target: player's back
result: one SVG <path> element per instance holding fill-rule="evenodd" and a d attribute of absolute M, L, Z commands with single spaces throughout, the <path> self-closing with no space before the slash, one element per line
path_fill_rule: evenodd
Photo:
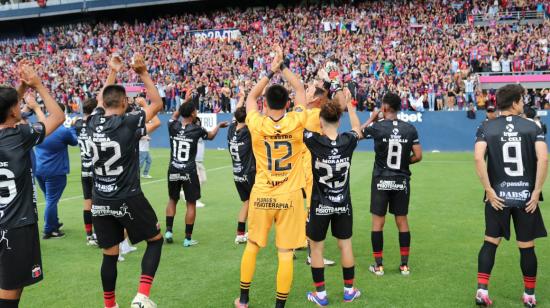
<path fill-rule="evenodd" d="M 311 153 L 313 166 L 312 170 L 314 179 L 314 188 L 312 196 L 312 200 L 317 200 L 326 205 L 332 204 L 344 206 L 351 202 L 349 197 L 350 193 L 349 186 L 349 174 L 353 152 L 357 145 L 359 137 L 355 132 L 348 132 L 340 134 L 334 141 L 327 137 L 314 132 L 306 131 L 304 134 L 304 141 Z"/>
<path fill-rule="evenodd" d="M 487 145 L 487 160 L 489 177 L 491 184 L 498 194 L 505 199 L 507 205 L 513 205 L 515 204 L 523 206 L 530 197 L 530 193 L 534 188 L 536 178 L 537 158 L 535 148 L 535 141 L 545 141 L 545 137 L 541 128 L 532 121 L 523 118 L 519 116 L 502 116 L 490 121 L 483 122 L 477 132 L 477 139 L 486 141 Z"/>
<path fill-rule="evenodd" d="M 398 120 L 384 120 L 375 123 L 365 129 L 364 134 L 368 140 L 370 138 L 374 139 L 375 163 L 373 173 L 376 176 L 393 176 L 397 175 L 410 176 L 411 174 L 409 167 L 410 163 L 410 155 L 414 145 L 419 143 L 417 130 L 414 126 L 405 122 Z"/>
<path fill-rule="evenodd" d="M 86 121 L 83 119 L 79 119 L 75 121 L 74 127 L 77 135 L 77 138 L 80 150 L 81 162 L 81 168 L 82 176 L 89 177 L 93 175 L 92 162 L 93 156 L 92 149 L 90 149 L 89 141 L 90 139 L 88 134 Z"/>
<path fill-rule="evenodd" d="M 262 115 L 257 112 L 250 113 L 247 117 L 247 124 L 251 133 L 253 150 L 256 161 L 256 178 L 254 190 L 264 193 L 288 193 L 305 188 L 305 179 L 303 163 L 304 150 L 305 146 L 303 142 L 303 134 L 304 126 L 308 116 L 303 112 L 299 111 L 297 112 L 288 112 L 278 121 L 274 120 L 267 116 Z"/>
<path fill-rule="evenodd" d="M 235 177 L 241 177 L 248 174 L 256 172 L 255 159 L 252 150 L 252 142 L 250 132 L 247 126 L 237 129 L 238 123 L 234 122 L 229 127 L 227 136 L 228 140 L 229 150 L 231 155 L 233 167 L 233 173 Z"/>
<path fill-rule="evenodd" d="M 90 144 L 93 155 L 94 187 L 94 191 L 98 198 L 109 200 L 121 200 L 141 193 L 139 174 L 138 146 L 140 138 L 146 134 L 145 123 L 146 116 L 144 111 L 135 111 L 121 115 L 115 115 L 105 116 L 103 108 L 99 108 L 88 118 L 87 127 L 90 138 Z"/>
<path fill-rule="evenodd" d="M 169 125 L 169 133 L 171 149 L 171 154 L 170 167 L 183 171 L 190 172 L 194 172 L 196 169 L 196 159 L 199 139 L 207 139 L 208 133 L 204 128 L 199 125 L 191 123 L 184 126 L 180 120 L 170 120 Z"/>
<path fill-rule="evenodd" d="M 10 128 L 0 129 L 0 229 L 4 230 L 23 226 L 37 222 L 36 203 L 32 174 L 32 168 L 31 155 L 32 147 L 42 141 L 44 137 L 44 126 L 40 123 L 30 125 L 19 125 L 14 128 Z"/>

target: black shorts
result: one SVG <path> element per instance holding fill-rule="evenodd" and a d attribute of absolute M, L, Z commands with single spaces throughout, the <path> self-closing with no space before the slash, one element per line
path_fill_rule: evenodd
<path fill-rule="evenodd" d="M 37 283 L 43 279 L 43 274 L 39 238 L 38 223 L 8 230 L 0 230 L 0 289 L 9 290 L 19 289 Z"/>
<path fill-rule="evenodd" d="M 498 211 L 493 208 L 489 203 L 486 203 L 485 208 L 485 222 L 486 226 L 485 235 L 487 236 L 496 238 L 503 237 L 508 241 L 510 238 L 510 220 L 513 220 L 517 241 L 528 242 L 541 237 L 546 237 L 547 233 L 540 210 L 538 207 L 535 212 L 531 214 L 526 212 L 524 208 L 508 207 Z"/>
<path fill-rule="evenodd" d="M 93 183 L 93 178 L 91 177 L 81 177 L 81 179 L 83 194 L 84 200 L 92 199 Z"/>
<path fill-rule="evenodd" d="M 235 185 L 237 189 L 241 201 L 245 201 L 249 200 L 251 191 L 253 187 L 255 180 L 255 174 L 250 174 L 246 176 L 246 181 L 235 181 Z"/>
<path fill-rule="evenodd" d="M 196 171 L 189 173 L 172 172 L 168 171 L 168 190 L 170 199 L 177 201 L 179 201 L 180 197 L 180 192 L 182 188 L 185 195 L 185 200 L 191 202 L 195 202 L 201 198 L 201 189 L 199 180 L 198 175 Z"/>
<path fill-rule="evenodd" d="M 353 216 L 351 204 L 345 208 L 335 209 L 334 207 L 322 205 L 318 200 L 312 200 L 306 226 L 306 234 L 309 239 L 317 242 L 325 240 L 329 225 L 330 224 L 333 237 L 344 240 L 352 237 L 353 220 Z"/>
<path fill-rule="evenodd" d="M 126 228 L 130 241 L 134 244 L 157 236 L 160 232 L 160 226 L 156 215 L 152 207 L 143 194 L 139 194 L 128 198 L 124 200 L 107 200 L 93 199 L 92 204 L 93 226 L 98 239 L 99 247 L 104 248 L 109 248 L 117 245 L 124 240 L 124 230 Z"/>
<path fill-rule="evenodd" d="M 390 213 L 396 216 L 405 216 L 408 214 L 408 210 L 410 197 L 410 187 L 409 178 L 402 176 L 382 176 L 378 177 L 373 177 L 371 187 L 371 201 L 370 212 L 375 215 L 381 216 L 385 216 L 389 208 Z"/>

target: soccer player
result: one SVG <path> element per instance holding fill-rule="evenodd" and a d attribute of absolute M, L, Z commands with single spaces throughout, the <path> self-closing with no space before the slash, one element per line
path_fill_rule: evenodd
<path fill-rule="evenodd" d="M 305 177 L 303 167 L 303 155 L 304 151 L 303 132 L 308 116 L 303 110 L 306 101 L 304 87 L 300 80 L 283 64 L 283 53 L 281 48 L 277 47 L 275 56 L 272 62 L 270 72 L 257 83 L 248 95 L 246 102 L 246 123 L 251 135 L 253 152 L 256 159 L 256 176 L 249 203 L 248 227 L 248 239 L 241 262 L 240 287 L 240 297 L 235 300 L 235 307 L 240 308 L 248 307 L 249 299 L 249 291 L 256 265 L 256 258 L 260 248 L 267 245 L 269 231 L 274 222 L 276 230 L 275 242 L 278 249 L 278 259 L 276 307 L 284 307 L 291 287 L 293 275 L 293 250 L 305 244 L 305 215 L 303 193 L 305 186 Z M 295 91 L 295 103 L 297 107 L 294 112 L 285 112 L 289 104 L 289 93 L 282 85 L 273 85 L 265 90 L 266 103 L 263 115 L 258 112 L 257 101 L 275 73 L 280 72 Z"/>
<path fill-rule="evenodd" d="M 399 239 L 401 262 L 399 269 L 402 275 L 408 275 L 410 271 L 408 264 L 411 237 L 407 218 L 410 195 L 410 179 L 411 173 L 409 169 L 410 164 L 418 163 L 422 158 L 422 151 L 417 132 L 414 126 L 397 119 L 397 113 L 401 107 L 401 100 L 398 95 L 390 92 L 382 97 L 382 114 L 376 111 L 372 113 L 371 117 L 363 127 L 363 136 L 368 139 L 374 139 L 375 160 L 372 177 L 370 211 L 372 215 L 372 225 L 371 240 L 375 263 L 369 267 L 370 271 L 378 276 L 384 275 L 383 262 L 383 229 L 387 211 L 394 215 L 399 234 Z M 383 116 L 382 120 L 378 121 L 379 115 Z"/>
<path fill-rule="evenodd" d="M 508 241 L 510 237 L 510 220 L 513 220 L 516 238 L 520 253 L 520 265 L 524 279 L 523 303 L 527 307 L 536 307 L 535 291 L 537 268 L 537 260 L 535 252 L 535 239 L 548 236 L 538 204 L 542 197 L 542 188 L 546 178 L 548 165 L 547 156 L 547 147 L 542 129 L 534 123 L 519 116 L 523 111 L 523 87 L 514 84 L 504 86 L 497 91 L 496 98 L 500 116 L 493 120 L 483 122 L 477 131 L 475 153 L 476 170 L 485 191 L 485 238 L 478 257 L 478 289 L 476 293 L 476 304 L 487 306 L 492 304 L 488 291 L 489 278 L 494 264 L 496 251 L 503 236 Z"/>
<path fill-rule="evenodd" d="M 200 199 L 201 195 L 200 185 L 195 158 L 196 160 L 197 148 L 199 139 L 213 140 L 216 136 L 220 128 L 224 128 L 228 126 L 228 122 L 221 122 L 210 132 L 195 123 L 197 116 L 197 111 L 194 104 L 187 98 L 186 102 L 180 106 L 179 110 L 175 112 L 169 122 L 168 126 L 171 149 L 171 157 L 168 172 L 168 184 L 169 200 L 166 209 L 166 224 L 167 230 L 164 236 L 167 243 L 173 243 L 173 231 L 174 217 L 176 213 L 176 205 L 180 198 L 180 192 L 183 188 L 187 207 L 185 219 L 186 226 L 185 231 L 185 238 L 183 242 L 183 247 L 189 247 L 198 244 L 198 241 L 192 239 L 192 236 L 196 214 L 196 201 Z"/>
<path fill-rule="evenodd" d="M 26 62 L 21 62 L 18 69 L 21 81 L 21 85 L 17 90 L 9 87 L 0 87 L 0 307 L 7 308 L 17 308 L 24 287 L 34 284 L 42 280 L 43 276 L 37 219 L 36 198 L 32 172 L 31 153 L 33 146 L 41 143 L 45 137 L 57 129 L 64 121 L 65 117 L 63 112 L 41 81 L 37 74 Z M 22 120 L 19 102 L 29 86 L 40 95 L 49 114 L 43 121 L 32 124 L 17 124 Z M 37 104 L 34 108 L 41 108 Z"/>
<path fill-rule="evenodd" d="M 83 106 L 83 118 L 75 120 L 73 126 L 76 132 L 81 155 L 81 179 L 84 201 L 83 214 L 87 245 L 92 246 L 98 246 L 96 235 L 93 232 L 91 207 L 92 208 L 93 173 L 92 163 L 93 155 L 89 143 L 89 137 L 86 125 L 87 120 L 97 106 L 97 99 L 91 98 L 84 101 Z"/>
<path fill-rule="evenodd" d="M 342 113 L 339 103 L 332 101 L 323 105 L 320 111 L 322 134 L 304 130 L 304 141 L 312 155 L 314 185 L 306 231 L 311 246 L 311 270 L 316 291 L 307 293 L 308 300 L 320 306 L 327 306 L 329 302 L 325 288 L 323 252 L 324 248 L 324 242 L 329 225 L 331 226 L 332 234 L 337 239 L 340 250 L 344 284 L 344 302 L 350 302 L 361 295 L 360 291 L 353 287 L 354 276 L 354 259 L 351 242 L 353 218 L 349 182 L 349 176 L 353 151 L 356 147 L 361 136 L 359 119 L 351 102 L 351 93 L 346 88 L 346 98 L 352 131 L 338 134 L 339 121 Z"/>
<path fill-rule="evenodd" d="M 130 241 L 135 244 L 146 239 L 147 247 L 142 260 L 142 267 L 138 291 L 130 306 L 136 308 L 144 308 L 156 307 L 155 303 L 148 298 L 160 259 L 163 242 L 157 218 L 153 208 L 143 194 L 140 186 L 139 173 L 138 144 L 141 137 L 146 134 L 146 125 L 162 108 L 162 101 L 154 84 L 148 73 L 143 56 L 136 52 L 132 60 L 131 67 L 143 82 L 152 103 L 140 110 L 128 112 L 129 103 L 124 87 L 114 84 L 117 72 L 123 67 L 120 57 L 114 56 L 110 62 L 111 71 L 95 112 L 87 119 L 87 127 L 93 156 L 94 188 L 92 199 L 93 224 L 99 245 L 103 250 L 103 260 L 101 268 L 101 276 L 104 293 L 104 307 L 117 307 L 115 293 L 119 245 L 124 239 L 124 232 L 126 228 Z"/>
<path fill-rule="evenodd" d="M 238 104 L 234 113 L 234 121 L 229 125 L 227 137 L 229 151 L 231 155 L 232 161 L 234 181 L 240 198 L 243 203 L 238 215 L 237 234 L 235 240 L 235 244 L 243 244 L 247 242 L 246 226 L 246 222 L 248 214 L 249 200 L 251 191 L 254 184 L 256 172 L 256 164 L 254 156 L 252 152 L 252 144 L 250 132 L 245 122 L 247 113 L 244 104 L 245 96 L 244 91 L 241 91 Z"/>

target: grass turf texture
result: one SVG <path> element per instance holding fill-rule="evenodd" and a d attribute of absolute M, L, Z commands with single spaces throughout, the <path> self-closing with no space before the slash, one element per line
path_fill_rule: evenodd
<path fill-rule="evenodd" d="M 388 216 L 384 237 L 385 277 L 376 277 L 368 272 L 368 265 L 373 263 L 370 235 L 369 201 L 373 153 L 356 152 L 352 163 L 351 183 L 354 212 L 354 250 L 356 258 L 356 285 L 362 292 L 362 297 L 352 303 L 342 303 L 343 286 L 341 268 L 338 264 L 325 270 L 326 283 L 331 307 L 431 307 L 435 305 L 446 307 L 472 307 L 476 285 L 477 255 L 483 240 L 484 224 L 481 188 L 474 170 L 472 153 L 427 153 L 421 163 L 412 167 L 410 221 L 412 236 L 410 264 L 412 271 L 410 277 L 403 277 L 398 273 L 399 259 L 398 233 L 392 216 Z M 244 245 L 235 245 L 236 218 L 240 204 L 233 180 L 229 153 L 211 150 L 206 153 L 205 163 L 209 182 L 203 187 L 202 200 L 208 206 L 198 209 L 193 238 L 201 242 L 198 246 L 183 248 L 185 206 L 180 201 L 175 222 L 174 245 L 164 244 L 160 266 L 154 281 L 151 297 L 160 307 L 230 307 L 239 293 L 239 266 Z M 78 150 L 72 147 L 70 154 L 72 172 L 68 178 L 68 184 L 59 206 L 59 216 L 65 225 L 66 239 L 41 241 L 45 279 L 24 291 L 21 307 L 103 307 L 100 271 L 102 255 L 99 249 L 86 246 L 82 217 L 82 199 Z M 519 307 L 523 288 L 522 274 L 519 265 L 519 252 L 514 241 L 501 243 L 491 279 L 490 292 L 497 307 Z M 272 239 L 267 248 L 260 251 L 251 292 L 251 307 L 274 307 L 277 258 Z M 155 209 L 164 233 L 167 196 L 166 173 L 169 157 L 169 149 L 153 149 L 152 180 L 142 180 L 143 191 Z M 136 293 L 139 279 L 141 258 L 146 244 L 140 243 L 136 252 L 126 256 L 126 261 L 118 264 L 117 301 L 121 307 L 127 307 Z M 313 289 L 310 268 L 305 265 L 306 251 L 299 251 L 295 263 L 294 280 L 287 307 L 314 307 L 306 300 L 305 293 Z M 550 246 L 546 239 L 540 239 L 537 248 L 539 266 L 537 292 L 540 307 L 550 307 Z M 329 234 L 326 243 L 326 256 L 332 259 L 340 260 L 335 240 Z M 39 216 L 42 223 L 44 205 L 43 194 L 39 191 Z M 546 222 L 550 224 L 550 213 L 545 202 L 541 205 Z M 547 184 L 543 192 L 550 197 Z"/>

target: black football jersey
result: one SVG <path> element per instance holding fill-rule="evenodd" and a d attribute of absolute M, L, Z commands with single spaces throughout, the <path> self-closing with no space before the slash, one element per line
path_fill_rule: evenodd
<path fill-rule="evenodd" d="M 196 161 L 197 147 L 199 139 L 208 139 L 208 131 L 199 125 L 193 124 L 187 124 L 184 128 L 181 121 L 177 120 L 170 120 L 168 127 L 169 131 L 170 143 L 171 148 L 170 171 L 171 172 L 191 173 L 196 172 Z"/>
<path fill-rule="evenodd" d="M 540 141 L 545 142 L 545 136 L 542 129 L 532 121 L 523 118 L 519 116 L 502 116 L 492 120 L 483 122 L 478 129 L 475 142 L 487 142 L 487 164 L 489 179 L 491 186 L 500 198 L 505 199 L 505 205 L 511 207 L 524 207 L 530 199 L 535 186 L 537 158 L 535 148 L 535 142 Z"/>
<path fill-rule="evenodd" d="M 89 143 L 90 138 L 87 129 L 86 123 L 83 119 L 79 119 L 75 121 L 74 126 L 76 133 L 80 149 L 81 163 L 81 173 L 82 177 L 92 177 L 93 173 L 92 162 L 93 155 Z"/>
<path fill-rule="evenodd" d="M 45 135 L 45 129 L 43 123 L 36 123 L 31 125 L 19 125 L 13 128 L 0 129 L 0 229 L 7 230 L 35 223 L 37 223 L 36 196 L 33 179 L 31 155 L 33 146 L 40 144 L 43 140 Z"/>
<path fill-rule="evenodd" d="M 314 179 L 313 184 L 312 200 L 318 201 L 325 206 L 330 206 L 347 210 L 351 203 L 349 183 L 349 179 L 352 156 L 355 149 L 358 143 L 359 137 L 357 133 L 353 131 L 339 134 L 336 140 L 330 140 L 327 136 L 321 135 L 315 132 L 304 130 L 304 141 L 312 156 L 312 171 Z"/>
<path fill-rule="evenodd" d="M 139 139 L 146 134 L 145 121 L 147 116 L 143 110 L 130 112 L 120 115 L 105 116 L 105 111 L 100 107 L 87 119 L 87 129 L 90 139 L 88 143 L 92 152 L 92 161 L 94 184 L 93 197 L 105 200 L 123 200 L 141 193 L 139 173 L 139 160 L 138 149 Z"/>
<path fill-rule="evenodd" d="M 399 120 L 383 120 L 374 123 L 363 130 L 363 134 L 366 139 L 374 139 L 375 162 L 373 172 L 373 176 L 403 176 L 410 177 L 411 173 L 409 168 L 412 149 L 413 145 L 419 144 L 418 134 L 416 128 L 410 124 Z"/>
<path fill-rule="evenodd" d="M 232 161 L 234 180 L 238 182 L 243 182 L 247 180 L 247 175 L 255 172 L 255 158 L 252 151 L 252 140 L 247 126 L 242 127 L 241 129 L 237 130 L 238 123 L 234 122 L 229 126 L 227 135 L 229 151 L 232 157 Z"/>

